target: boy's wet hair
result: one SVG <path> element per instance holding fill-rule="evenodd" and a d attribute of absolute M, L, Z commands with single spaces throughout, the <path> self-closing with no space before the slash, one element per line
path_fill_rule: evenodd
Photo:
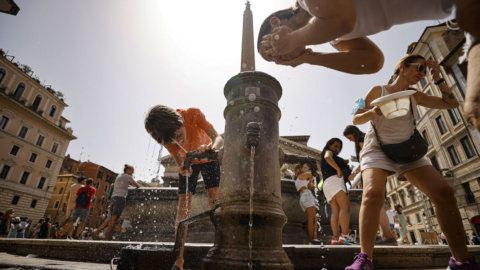
<path fill-rule="evenodd" d="M 291 18 L 293 16 L 298 13 L 301 8 L 299 7 L 297 3 L 296 3 L 295 7 L 291 7 L 286 9 L 280 10 L 273 13 L 266 18 L 261 25 L 258 36 L 257 41 L 257 50 L 261 49 L 260 48 L 260 44 L 262 40 L 263 36 L 264 36 L 270 33 L 271 31 L 270 19 L 274 17 L 276 17 L 282 20 Z"/>
<path fill-rule="evenodd" d="M 160 144 L 165 145 L 171 142 L 174 137 L 176 131 L 183 126 L 182 120 L 180 114 L 174 109 L 170 107 L 163 105 L 156 105 L 150 109 L 145 119 L 145 127 L 148 133 Z"/>

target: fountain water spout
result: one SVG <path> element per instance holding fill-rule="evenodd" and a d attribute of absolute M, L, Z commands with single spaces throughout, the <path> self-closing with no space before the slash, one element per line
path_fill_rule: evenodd
<path fill-rule="evenodd" d="M 249 122 L 247 125 L 246 131 L 247 143 L 247 147 L 250 149 L 252 146 L 257 147 L 259 143 L 260 137 L 260 132 L 261 128 L 259 123 L 257 122 Z"/>

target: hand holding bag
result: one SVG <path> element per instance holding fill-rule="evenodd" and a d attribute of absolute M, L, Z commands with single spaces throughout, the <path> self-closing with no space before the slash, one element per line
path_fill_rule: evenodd
<path fill-rule="evenodd" d="M 375 127 L 372 121 L 371 123 L 373 128 L 377 139 L 383 152 L 392 160 L 397 163 L 407 163 L 415 161 L 423 157 L 427 153 L 428 149 L 428 145 L 417 129 L 415 119 L 413 120 L 414 126 L 414 132 L 412 136 L 407 140 L 403 142 L 395 144 L 382 144 L 378 135 Z M 414 119 L 411 97 L 410 99 L 410 110 L 412 113 Z"/>

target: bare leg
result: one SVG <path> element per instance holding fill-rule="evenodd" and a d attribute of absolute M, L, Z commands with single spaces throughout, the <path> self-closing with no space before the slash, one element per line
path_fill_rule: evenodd
<path fill-rule="evenodd" d="M 312 207 L 308 207 L 306 210 L 307 218 L 307 228 L 309 236 L 309 240 L 312 241 L 313 239 L 317 239 L 317 222 L 316 209 L 313 205 Z"/>
<path fill-rule="evenodd" d="M 215 206 L 215 201 L 219 200 L 218 199 L 218 192 L 219 188 L 217 187 L 213 187 L 215 188 L 211 188 L 207 189 L 208 201 L 210 209 L 212 209 L 213 210 Z"/>
<path fill-rule="evenodd" d="M 373 169 L 366 169 L 362 171 L 363 183 L 363 191 L 362 200 L 359 217 L 360 233 L 360 241 L 361 251 L 367 254 L 369 258 L 372 258 L 374 245 L 379 223 L 379 215 L 380 211 L 383 207 L 385 196 L 384 198 L 385 190 L 385 183 L 388 173 L 381 169 Z"/>
<path fill-rule="evenodd" d="M 340 234 L 339 229 L 339 217 L 340 207 L 336 201 L 335 197 L 331 199 L 329 203 L 331 207 L 332 211 L 331 218 L 330 216 L 330 221 L 332 232 L 334 236 L 334 237 L 338 239 Z"/>
<path fill-rule="evenodd" d="M 406 172 L 405 175 L 409 182 L 410 182 L 429 197 L 435 206 L 437 213 L 437 218 L 441 228 L 445 235 L 451 252 L 456 261 L 463 262 L 467 261 L 468 255 L 465 239 L 466 237 L 454 194 L 454 190 L 432 166 L 425 166 Z"/>
<path fill-rule="evenodd" d="M 180 194 L 179 197 L 178 207 L 177 211 L 175 235 L 177 234 L 178 224 L 179 226 L 180 220 L 181 221 L 189 217 L 191 212 L 191 205 L 193 193 L 189 193 L 188 196 L 188 204 L 186 209 L 185 205 L 186 207 L 186 194 Z M 186 226 L 184 232 L 181 247 L 178 258 L 176 260 L 174 264 L 176 265 L 181 269 L 183 269 L 183 265 L 184 261 L 183 259 L 184 249 L 184 245 L 185 243 L 188 230 L 188 226 Z M 207 189 L 207 194 L 209 194 L 208 191 Z M 210 203 L 210 198 L 209 200 L 209 205 Z"/>
<path fill-rule="evenodd" d="M 335 198 L 338 204 L 340 209 L 339 212 L 339 221 L 342 234 L 350 234 L 349 224 L 350 218 L 350 203 L 348 195 L 343 191 L 339 191 L 335 196 Z"/>
<path fill-rule="evenodd" d="M 393 232 L 391 230 L 387 215 L 385 209 L 382 207 L 380 211 L 380 226 L 382 230 L 382 238 L 385 240 L 389 239 L 394 238 Z"/>
<path fill-rule="evenodd" d="M 84 228 L 85 222 L 79 221 L 77 225 L 77 227 L 75 237 L 78 239 L 82 232 Z"/>
<path fill-rule="evenodd" d="M 110 240 L 111 235 L 115 224 L 117 220 L 120 217 L 116 216 L 112 216 L 110 220 L 109 219 L 108 230 L 106 236 L 105 235 L 105 240 Z"/>

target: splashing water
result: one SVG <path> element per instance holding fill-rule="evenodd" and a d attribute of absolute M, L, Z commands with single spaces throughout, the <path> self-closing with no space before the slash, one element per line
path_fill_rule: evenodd
<path fill-rule="evenodd" d="M 188 169 L 187 167 L 186 184 L 186 190 L 185 194 L 186 198 L 185 205 L 185 216 L 188 217 L 188 202 L 189 198 L 188 191 Z M 188 152 L 179 142 L 174 139 L 173 138 L 173 142 L 181 149 L 186 153 L 188 153 Z"/>
<path fill-rule="evenodd" d="M 249 213 L 249 259 L 248 266 L 249 270 L 252 270 L 252 257 L 253 241 L 252 237 L 253 221 L 253 203 L 254 185 L 253 187 L 254 179 L 254 162 L 255 150 L 255 146 L 251 146 L 250 165 L 250 174 L 249 178 L 250 180 L 250 184 Z"/>

